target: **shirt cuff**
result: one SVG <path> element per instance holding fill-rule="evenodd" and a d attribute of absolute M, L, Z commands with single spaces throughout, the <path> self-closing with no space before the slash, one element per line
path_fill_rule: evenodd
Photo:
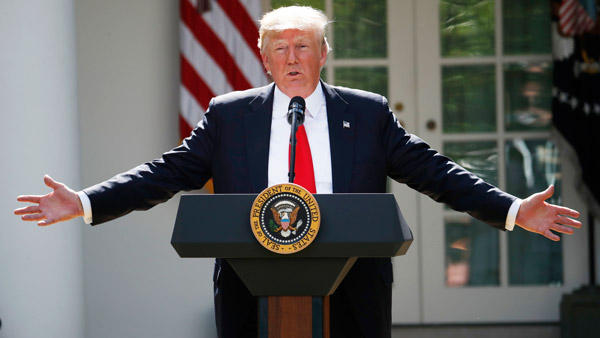
<path fill-rule="evenodd" d="M 85 224 L 90 224 L 93 222 L 91 204 L 89 197 L 82 191 L 77 192 L 77 193 L 81 202 L 84 212 L 83 221 L 84 219 Z"/>
<path fill-rule="evenodd" d="M 505 225 L 505 229 L 508 231 L 513 231 L 515 224 L 517 214 L 523 201 L 522 200 L 517 198 L 512 204 L 509 209 L 507 216 Z"/>

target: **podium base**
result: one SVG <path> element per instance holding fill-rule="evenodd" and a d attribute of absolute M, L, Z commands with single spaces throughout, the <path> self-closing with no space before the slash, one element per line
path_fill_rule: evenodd
<path fill-rule="evenodd" d="M 329 296 L 322 297 L 318 296 L 264 296 L 259 298 L 259 338 L 277 338 L 281 337 L 292 338 L 330 338 L 329 311 Z"/>

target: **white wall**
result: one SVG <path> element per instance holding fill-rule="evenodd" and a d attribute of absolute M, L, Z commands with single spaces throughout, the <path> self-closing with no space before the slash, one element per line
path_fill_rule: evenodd
<path fill-rule="evenodd" d="M 79 338 L 83 336 L 83 322 L 81 244 L 81 221 L 74 221 L 46 228 L 39 227 L 34 223 L 24 223 L 11 211 L 19 206 L 15 196 L 22 194 L 44 194 L 49 191 L 42 183 L 42 176 L 47 173 L 72 186 L 79 186 L 79 160 L 75 54 L 74 17 L 72 0 L 35 0 L 29 1 L 0 1 L 0 128 L 1 174 L 0 213 L 0 317 L 2 321 L 1 338 L 53 337 L 60 338 Z"/>
<path fill-rule="evenodd" d="M 157 156 L 175 146 L 178 140 L 177 129 L 179 69 L 178 55 L 178 1 L 152 0 L 129 0 L 91 1 L 77 0 L 75 6 L 77 33 L 79 108 L 81 122 L 82 168 L 82 186 L 91 185 Z M 83 240 L 86 338 L 152 337 L 215 337 L 212 295 L 212 259 L 180 259 L 170 244 L 178 197 L 166 203 L 146 212 L 136 212 L 115 221 L 93 227 L 85 226 Z"/>

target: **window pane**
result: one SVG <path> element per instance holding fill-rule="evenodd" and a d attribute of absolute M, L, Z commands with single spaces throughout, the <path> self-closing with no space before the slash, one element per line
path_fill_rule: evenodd
<path fill-rule="evenodd" d="M 448 142 L 444 143 L 443 153 L 461 166 L 475 174 L 487 182 L 494 185 L 498 186 L 498 151 L 497 142 L 493 141 L 487 141 L 483 142 Z"/>
<path fill-rule="evenodd" d="M 495 229 L 468 216 L 460 216 L 456 217 L 446 218 L 445 223 L 445 232 L 446 254 L 445 261 L 446 275 L 446 285 L 451 287 L 472 286 L 480 286 L 499 285 L 499 244 L 498 240 L 499 232 Z"/>
<path fill-rule="evenodd" d="M 551 91 L 552 81 L 552 71 L 550 62 L 523 62 L 518 64 L 505 65 L 504 69 L 505 87 L 504 91 L 505 95 L 505 128 L 509 131 L 521 131 L 550 130 L 552 116 L 551 111 L 551 107 L 552 95 Z"/>
<path fill-rule="evenodd" d="M 443 129 L 444 133 L 476 132 L 488 132 L 496 130 L 495 103 L 495 73 L 493 65 L 477 65 L 475 66 L 443 66 L 442 71 Z"/>
<path fill-rule="evenodd" d="M 534 193 L 544 190 L 552 183 L 555 187 L 555 192 L 553 197 L 548 201 L 554 204 L 561 204 L 560 196 L 561 178 L 558 149 L 550 140 L 531 140 L 515 139 L 508 142 L 505 146 L 507 165 L 506 171 L 507 175 L 507 190 L 512 194 L 521 197 L 526 197 Z"/>
<path fill-rule="evenodd" d="M 503 46 L 504 54 L 510 55 L 521 54 L 542 54 L 551 52 L 551 24 L 550 5 L 548 0 L 503 0 Z"/>
<path fill-rule="evenodd" d="M 387 96 L 388 90 L 388 80 L 387 67 L 337 67 L 335 70 L 335 84 L 341 86 L 360 89 L 376 93 Z"/>
<path fill-rule="evenodd" d="M 515 139 L 506 144 L 505 148 L 507 161 L 507 191 L 519 197 L 526 197 L 532 194 L 546 189 L 550 184 L 554 184 L 555 188 L 554 196 L 548 202 L 555 204 L 561 204 L 560 198 L 561 190 L 560 170 L 558 149 L 553 143 L 547 140 L 527 140 Z M 562 249 L 562 242 L 553 242 L 542 236 L 525 231 L 515 226 L 515 230 L 508 235 L 509 271 L 509 284 L 514 285 L 559 285 L 563 282 Z"/>
<path fill-rule="evenodd" d="M 495 36 L 494 31 L 495 27 L 494 4 L 494 0 L 440 0 L 440 19 L 441 55 L 447 57 L 482 56 L 494 55 Z"/>
<path fill-rule="evenodd" d="M 271 3 L 271 7 L 274 8 L 280 8 L 278 7 L 297 5 L 308 6 L 319 9 L 323 11 L 324 11 L 324 0 L 272 0 Z"/>
<path fill-rule="evenodd" d="M 387 13 L 385 0 L 334 0 L 334 13 L 335 21 L 333 25 L 334 37 L 334 45 L 335 57 L 340 59 L 347 58 L 387 58 Z"/>

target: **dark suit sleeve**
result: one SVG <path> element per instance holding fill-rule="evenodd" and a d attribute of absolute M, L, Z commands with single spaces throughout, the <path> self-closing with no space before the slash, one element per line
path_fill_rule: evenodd
<path fill-rule="evenodd" d="M 181 145 L 164 154 L 159 158 L 136 167 L 126 172 L 84 190 L 90 199 L 92 207 L 93 225 L 109 221 L 135 210 L 146 210 L 169 199 L 177 192 L 199 189 L 212 177 L 211 159 L 213 155 L 217 129 L 216 114 L 210 112 L 210 107 L 202 122 Z"/>
<path fill-rule="evenodd" d="M 399 182 L 405 184 L 439 202 L 444 203 L 457 211 L 466 212 L 472 216 L 492 226 L 503 229 L 510 206 L 516 198 L 485 182 L 473 174 L 439 153 L 421 139 L 408 133 L 400 125 L 384 99 L 381 118 L 381 127 L 388 166 L 387 172 L 390 177 Z"/>

